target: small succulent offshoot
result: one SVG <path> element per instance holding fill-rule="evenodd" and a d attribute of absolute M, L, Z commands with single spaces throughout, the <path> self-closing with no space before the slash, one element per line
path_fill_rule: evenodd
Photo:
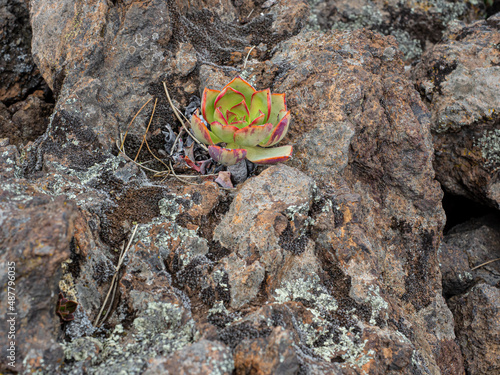
<path fill-rule="evenodd" d="M 78 306 L 77 302 L 66 299 L 62 293 L 59 293 L 59 298 L 56 310 L 56 313 L 60 316 L 61 320 L 66 321 L 70 321 L 74 320 L 74 315 L 73 315 L 76 310 Z"/>
<path fill-rule="evenodd" d="M 281 141 L 287 133 L 290 121 L 290 111 L 287 110 L 285 94 L 271 94 L 270 89 L 258 91 L 242 78 L 236 77 L 220 91 L 205 88 L 202 97 L 201 110 L 203 119 L 210 125 L 207 126 L 200 116 L 198 109 L 191 118 L 191 126 L 194 136 L 201 142 L 209 146 L 208 151 L 213 160 L 227 166 L 233 165 L 246 158 L 250 161 L 257 164 L 273 164 L 289 159 L 292 153 L 292 146 L 271 147 Z"/>

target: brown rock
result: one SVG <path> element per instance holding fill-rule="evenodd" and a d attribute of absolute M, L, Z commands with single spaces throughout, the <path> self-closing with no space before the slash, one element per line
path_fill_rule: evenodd
<path fill-rule="evenodd" d="M 3 332 L 10 332 L 7 319 L 14 318 L 15 336 L 12 340 L 15 344 L 15 368 L 9 367 L 4 359 L 0 365 L 0 371 L 16 370 L 20 372 L 31 372 L 39 370 L 55 372 L 60 368 L 63 357 L 63 350 L 57 341 L 61 323 L 55 312 L 59 289 L 58 284 L 61 273 L 61 263 L 67 260 L 70 255 L 69 246 L 73 232 L 73 222 L 75 215 L 75 206 L 63 197 L 53 198 L 29 188 L 26 180 L 9 178 L 4 173 L 0 190 L 0 212 L 2 212 L 2 230 L 0 234 L 0 261 L 4 266 L 0 272 L 0 278 L 4 287 L 0 292 L 0 300 L 5 308 L 4 313 L 15 313 L 15 315 L 5 315 Z M 8 346 L 3 344 L 1 351 L 2 357 L 6 359 Z M 13 169 L 12 163 L 2 163 L 2 170 Z M 16 146 L 8 146 L 0 150 L 2 156 Z M 8 281 L 12 282 L 11 289 L 7 289 Z"/>
<path fill-rule="evenodd" d="M 252 301 L 257 296 L 266 272 L 275 276 L 288 261 L 289 255 L 303 253 L 307 243 L 304 233 L 308 225 L 305 220 L 312 204 L 314 185 L 313 181 L 305 175 L 284 165 L 269 167 L 256 178 L 251 179 L 244 183 L 233 201 L 228 212 L 214 231 L 214 240 L 219 241 L 222 246 L 234 251 L 221 266 L 228 273 L 231 292 L 231 307 L 238 308 Z"/>
<path fill-rule="evenodd" d="M 441 288 L 437 254 L 444 217 L 440 202 L 442 194 L 434 178 L 429 114 L 409 81 L 404 76 L 403 65 L 393 39 L 365 32 L 300 35 L 286 42 L 272 60 L 276 65 L 285 67 L 274 86 L 275 92 L 287 92 L 287 100 L 295 120 L 288 135 L 294 145 L 295 156 L 291 164 L 315 177 L 324 193 L 320 210 L 330 207 L 334 225 L 321 224 L 316 233 L 316 252 L 324 270 L 337 263 L 341 275 L 348 280 L 348 296 L 358 304 L 370 306 L 371 314 L 358 316 L 366 322 L 383 328 L 376 320 L 383 320 L 404 335 L 415 346 L 422 361 L 413 362 L 412 366 L 422 366 L 424 361 L 436 371 L 451 364 L 456 356 L 451 355 L 437 363 L 441 337 L 446 342 L 454 340 L 453 330 L 438 325 L 432 333 L 422 327 L 417 315 L 444 314 L 447 307 L 439 303 Z M 346 304 L 345 294 L 331 291 L 339 301 L 339 313 Z M 412 335 L 407 331 L 406 324 L 412 325 Z M 333 283 L 338 280 L 329 274 Z"/>
<path fill-rule="evenodd" d="M 239 373 L 282 371 L 321 374 L 359 374 L 422 373 L 439 374 L 448 368 L 463 374 L 451 316 L 443 300 L 437 255 L 444 219 L 439 186 L 434 179 L 429 113 L 405 73 L 395 40 L 369 31 L 300 34 L 295 37 L 307 12 L 303 2 L 219 1 L 104 3 L 98 1 L 87 7 L 68 2 L 57 5 L 38 0 L 31 5 L 35 55 L 45 76 L 59 96 L 48 132 L 28 152 L 25 171 L 37 189 L 45 189 L 55 196 L 67 193 L 79 208 L 74 242 L 70 245 L 72 263 L 63 272 L 64 287 L 74 292 L 81 307 L 67 334 L 65 371 L 94 371 L 98 366 L 113 374 L 126 368 L 130 375 L 147 371 L 232 371 L 230 352 L 237 356 L 235 368 Z M 274 92 L 285 92 L 294 120 L 287 139 L 296 150 L 290 164 L 261 169 L 234 192 L 221 192 L 214 182 L 185 188 L 168 180 L 165 184 L 149 180 L 136 165 L 116 156 L 115 144 L 138 109 L 151 97 L 159 98 L 150 131 L 154 152 L 163 147 L 161 131 L 165 123 L 176 124 L 160 83 L 164 79 L 179 108 L 185 105 L 197 87 L 221 88 L 240 71 L 260 89 L 272 86 Z M 120 284 L 103 337 L 89 338 L 93 324 L 109 288 L 119 252 L 137 224 L 138 230 L 119 274 Z M 152 110 L 153 100 L 132 124 L 124 150 L 132 156 L 137 151 Z M 257 46 L 245 70 L 241 71 L 250 44 Z M 245 4 L 255 11 L 246 21 Z M 276 361 L 274 353 L 282 353 L 285 362 Z M 208 361 L 212 353 L 220 363 Z M 216 10 L 222 4 L 227 12 Z"/>
<path fill-rule="evenodd" d="M 290 332 L 281 327 L 276 327 L 271 332 L 268 337 L 264 338 L 248 339 L 244 340 L 236 347 L 234 356 L 236 371 L 236 375 L 255 374 L 270 375 L 275 374 L 286 375 L 298 374 L 300 369 L 300 361 L 297 356 L 297 354 L 293 348 L 293 340 Z"/>
<path fill-rule="evenodd" d="M 496 171 L 500 165 L 498 157 L 499 141 L 498 125 L 500 109 L 500 100 L 498 96 L 500 77 L 500 52 L 494 46 L 500 42 L 500 28 L 498 24 L 498 16 L 492 16 L 486 21 L 478 21 L 469 25 L 453 23 L 445 35 L 445 39 L 425 54 L 413 72 L 413 77 L 422 95 L 426 100 L 432 115 L 433 140 L 435 149 L 435 159 L 434 164 L 438 181 L 450 192 L 498 208 L 500 207 L 500 183 Z"/>
<path fill-rule="evenodd" d="M 465 366 L 468 372 L 472 374 L 500 374 L 500 368 L 500 289 L 486 284 L 478 284 L 472 288 L 469 292 L 461 296 L 453 297 L 449 303 L 455 317 L 456 325 L 457 339 L 460 345 L 465 361 Z"/>
<path fill-rule="evenodd" d="M 30 95 L 26 100 L 17 102 L 8 108 L 8 112 L 3 109 L 0 119 L 0 134 L 9 138 L 11 143 L 17 145 L 26 144 L 30 141 L 34 141 L 45 132 L 49 121 L 49 117 L 53 109 L 53 105 L 44 101 L 42 95 Z"/>

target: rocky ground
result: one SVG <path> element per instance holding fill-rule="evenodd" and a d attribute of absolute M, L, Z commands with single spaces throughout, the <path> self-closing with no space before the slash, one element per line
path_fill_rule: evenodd
<path fill-rule="evenodd" d="M 34 374 L 500 374 L 500 260 L 500 202 L 500 12 L 499 1 L 420 1 L 210 0 L 88 1 L 0 0 L 0 264 L 2 332 L 10 330 L 9 312 L 16 312 L 14 367 L 6 333 L 2 335 L 0 373 Z M 222 188 L 212 176 L 201 177 L 179 159 L 193 150 L 184 135 L 173 159 L 168 156 L 181 127 L 164 92 L 163 81 L 176 107 L 189 116 L 204 87 L 220 89 L 238 74 L 259 88 L 286 94 L 293 121 L 284 143 L 294 145 L 294 157 L 285 164 L 249 169 L 248 179 L 233 170 L 233 188 Z M 164 171 L 171 161 L 183 181 L 151 171 Z M 6 287 L 13 280 L 15 300 Z M 63 310 L 77 301 L 76 311 Z"/>

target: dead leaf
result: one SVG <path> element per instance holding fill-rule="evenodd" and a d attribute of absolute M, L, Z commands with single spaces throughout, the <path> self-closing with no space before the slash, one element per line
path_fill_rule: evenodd
<path fill-rule="evenodd" d="M 217 182 L 221 187 L 229 189 L 235 188 L 234 187 L 231 181 L 231 173 L 227 171 L 220 171 L 218 176 L 216 180 L 214 181 Z"/>

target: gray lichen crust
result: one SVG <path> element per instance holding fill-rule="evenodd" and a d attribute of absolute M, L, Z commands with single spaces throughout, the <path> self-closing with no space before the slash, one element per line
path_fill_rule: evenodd
<path fill-rule="evenodd" d="M 86 369 L 86 373 L 94 375 L 117 374 L 142 374 L 149 360 L 161 355 L 165 356 L 174 352 L 195 341 L 196 335 L 195 322 L 191 317 L 186 321 L 185 315 L 187 311 L 181 306 L 164 302 L 151 302 L 144 313 L 133 321 L 131 331 L 125 332 L 122 325 L 117 325 L 109 336 L 103 339 L 88 337 L 83 337 L 63 345 L 65 354 L 67 360 L 77 362 L 65 368 L 64 374 L 80 374 L 84 365 Z"/>

